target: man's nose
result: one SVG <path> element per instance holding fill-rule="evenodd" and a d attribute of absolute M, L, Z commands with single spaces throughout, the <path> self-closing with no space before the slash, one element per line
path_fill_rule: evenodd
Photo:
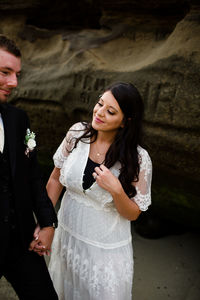
<path fill-rule="evenodd" d="M 17 86 L 18 84 L 18 80 L 16 74 L 11 74 L 8 79 L 7 82 L 8 87 L 13 87 L 13 88 Z"/>

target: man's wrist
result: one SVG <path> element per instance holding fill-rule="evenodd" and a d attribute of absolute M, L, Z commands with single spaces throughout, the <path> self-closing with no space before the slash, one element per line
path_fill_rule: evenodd
<path fill-rule="evenodd" d="M 55 229 L 56 229 L 58 224 L 56 223 L 58 222 L 52 222 L 54 223 L 50 223 L 44 226 L 45 227 L 51 227 Z"/>

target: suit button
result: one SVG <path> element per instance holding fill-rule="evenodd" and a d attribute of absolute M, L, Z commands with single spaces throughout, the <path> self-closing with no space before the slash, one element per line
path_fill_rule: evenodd
<path fill-rule="evenodd" d="M 8 216 L 5 216 L 4 218 L 4 222 L 7 223 L 9 220 Z"/>
<path fill-rule="evenodd" d="M 12 224 L 11 227 L 12 230 L 15 230 L 16 229 L 16 225 Z"/>

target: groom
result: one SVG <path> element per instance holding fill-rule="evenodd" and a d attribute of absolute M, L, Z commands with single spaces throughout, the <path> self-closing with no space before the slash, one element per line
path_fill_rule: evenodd
<path fill-rule="evenodd" d="M 3 275 L 12 285 L 20 299 L 27 300 L 43 300 L 58 299 L 48 272 L 45 262 L 44 257 L 28 250 L 36 226 L 34 214 L 41 228 L 42 245 L 47 252 L 50 248 L 55 228 L 57 222 L 57 218 L 51 201 L 48 197 L 43 183 L 37 161 L 34 137 L 31 141 L 28 136 L 25 143 L 25 138 L 27 131 L 30 127 L 29 120 L 25 112 L 8 104 L 7 100 L 13 89 L 17 86 L 21 68 L 21 53 L 13 41 L 4 36 L 0 35 L 0 242 L 0 279 Z"/>

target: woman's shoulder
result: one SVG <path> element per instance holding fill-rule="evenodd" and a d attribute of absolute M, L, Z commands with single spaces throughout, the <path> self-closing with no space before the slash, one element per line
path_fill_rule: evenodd
<path fill-rule="evenodd" d="M 78 122 L 74 124 L 69 128 L 69 131 L 80 131 L 81 129 L 81 131 L 86 129 L 87 123 L 85 122 Z"/>
<path fill-rule="evenodd" d="M 139 154 L 142 155 L 144 155 L 149 156 L 148 151 L 141 146 L 139 144 L 137 148 Z"/>
<path fill-rule="evenodd" d="M 78 122 L 74 124 L 69 128 L 69 129 L 66 135 L 66 139 L 68 140 L 72 138 L 78 138 L 83 134 L 87 127 L 87 123 L 85 122 Z"/>
<path fill-rule="evenodd" d="M 147 163 L 151 164 L 151 159 L 149 154 L 148 151 L 139 145 L 137 148 L 140 159 L 140 163 L 142 164 Z"/>

